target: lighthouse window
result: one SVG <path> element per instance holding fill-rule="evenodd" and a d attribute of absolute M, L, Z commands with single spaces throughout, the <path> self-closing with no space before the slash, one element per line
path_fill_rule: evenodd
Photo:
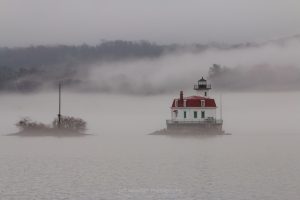
<path fill-rule="evenodd" d="M 205 118 L 205 111 L 201 111 L 201 118 Z"/>
<path fill-rule="evenodd" d="M 184 111 L 184 118 L 186 118 L 186 111 Z"/>
<path fill-rule="evenodd" d="M 205 92 L 205 96 L 207 96 L 207 92 Z"/>
<path fill-rule="evenodd" d="M 205 107 L 205 100 L 201 100 L 201 107 Z"/>
<path fill-rule="evenodd" d="M 194 111 L 194 118 L 197 118 L 197 111 Z"/>

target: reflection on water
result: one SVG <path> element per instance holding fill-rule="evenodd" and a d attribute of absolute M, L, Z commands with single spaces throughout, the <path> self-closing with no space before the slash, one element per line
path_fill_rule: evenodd
<path fill-rule="evenodd" d="M 285 95 L 288 106 L 282 107 L 274 107 L 283 99 L 277 99 L 281 94 L 244 94 L 223 95 L 225 128 L 231 135 L 208 137 L 177 137 L 146 135 L 149 133 L 164 127 L 164 121 L 169 115 L 170 96 L 140 97 L 122 97 L 103 95 L 91 95 L 84 97 L 74 94 L 65 95 L 63 113 L 81 117 L 87 120 L 91 136 L 75 138 L 35 137 L 16 137 L 0 136 L 0 199 L 129 199 L 268 199 L 300 199 L 300 166 L 299 151 L 300 133 L 297 125 L 300 111 L 296 104 L 299 99 L 300 95 L 296 93 Z M 51 122 L 56 113 L 54 93 L 44 95 L 14 96 L 2 95 L 0 99 L 0 107 L 2 112 L 8 114 L 2 115 L 1 130 L 2 135 L 16 130 L 13 124 L 20 117 L 26 115 L 43 122 Z M 43 102 L 47 103 L 46 107 Z"/>

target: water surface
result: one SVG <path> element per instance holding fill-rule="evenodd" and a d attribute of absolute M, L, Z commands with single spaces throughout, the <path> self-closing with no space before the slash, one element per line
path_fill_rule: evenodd
<path fill-rule="evenodd" d="M 47 123 L 51 122 L 56 113 L 56 94 L 49 93 L 32 95 L 0 95 L 1 124 L 0 151 L 0 199 L 103 199 L 264 199 L 269 200 L 300 199 L 300 130 L 298 126 L 300 117 L 300 93 L 223 94 L 223 105 L 224 129 L 233 134 L 229 136 L 199 137 L 175 137 L 146 135 L 151 132 L 164 127 L 165 119 L 169 117 L 170 96 L 135 97 L 112 95 L 85 95 L 68 93 L 64 95 L 63 113 L 81 117 L 88 121 L 89 131 L 93 136 L 74 138 L 39 137 L 13 137 L 4 135 L 17 130 L 13 125 L 21 116 L 29 116 L 33 119 Z"/>

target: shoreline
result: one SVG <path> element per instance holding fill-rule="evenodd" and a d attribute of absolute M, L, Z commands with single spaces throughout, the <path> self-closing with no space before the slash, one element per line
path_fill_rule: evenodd
<path fill-rule="evenodd" d="M 41 137 L 45 136 L 62 137 L 75 137 L 88 136 L 92 134 L 88 134 L 81 132 L 70 130 L 62 130 L 55 128 L 48 128 L 50 129 L 34 130 L 35 129 L 27 130 L 22 130 L 18 132 L 5 135 L 6 136 L 10 136 L 29 137 Z"/>
<path fill-rule="evenodd" d="M 155 131 L 147 135 L 168 135 L 172 136 L 172 135 L 189 136 L 205 136 L 209 136 L 226 135 L 233 135 L 230 133 L 226 133 L 225 131 L 215 132 L 199 132 L 195 131 L 181 130 L 176 131 L 172 130 L 172 131 L 165 129 L 160 129 L 162 130 Z"/>

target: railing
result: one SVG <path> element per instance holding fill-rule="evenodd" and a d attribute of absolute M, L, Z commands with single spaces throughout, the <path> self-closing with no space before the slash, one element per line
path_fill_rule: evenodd
<path fill-rule="evenodd" d="M 194 90 L 208 89 L 211 89 L 211 84 L 207 84 L 209 85 L 194 85 Z"/>
<path fill-rule="evenodd" d="M 214 124 L 223 124 L 223 120 L 219 119 L 207 119 L 209 120 L 199 121 L 184 121 L 170 120 L 166 120 L 166 123 L 169 124 L 205 124 L 209 123 Z"/>

